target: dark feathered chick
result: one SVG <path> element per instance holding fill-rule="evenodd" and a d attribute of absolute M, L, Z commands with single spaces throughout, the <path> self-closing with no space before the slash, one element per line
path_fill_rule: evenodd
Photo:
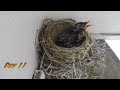
<path fill-rule="evenodd" d="M 84 32 L 88 26 L 91 26 L 86 24 L 88 24 L 88 22 L 80 22 L 76 24 L 75 25 L 75 26 L 70 28 L 66 30 L 63 31 L 65 32 L 63 32 L 57 37 L 55 41 L 56 45 L 61 47 L 68 48 L 77 47 L 81 45 L 82 45 L 82 44 L 85 40 L 86 36 L 85 38 L 83 31 Z"/>

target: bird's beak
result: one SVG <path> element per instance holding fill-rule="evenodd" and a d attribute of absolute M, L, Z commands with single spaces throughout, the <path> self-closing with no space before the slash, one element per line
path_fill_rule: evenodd
<path fill-rule="evenodd" d="M 85 29 L 86 29 L 92 26 L 92 25 L 89 24 L 89 20 L 87 23 L 86 21 Z"/>

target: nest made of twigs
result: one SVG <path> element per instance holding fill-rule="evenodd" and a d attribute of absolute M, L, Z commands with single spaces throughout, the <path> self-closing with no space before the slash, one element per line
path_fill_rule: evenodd
<path fill-rule="evenodd" d="M 41 29 L 39 30 L 37 38 L 38 38 L 37 46 L 36 50 L 37 49 L 39 56 L 40 61 L 41 61 L 39 70 L 40 69 L 44 70 L 45 74 L 46 74 L 46 78 L 50 79 L 54 78 L 59 79 L 75 79 L 73 78 L 81 79 L 94 78 L 98 78 L 102 76 L 104 72 L 104 67 L 105 67 L 104 63 L 105 59 L 105 55 L 100 45 L 94 40 L 93 40 L 88 32 L 84 32 L 84 34 L 86 37 L 86 39 L 81 46 L 77 47 L 69 48 L 65 48 L 57 46 L 54 42 L 57 36 L 63 31 L 69 28 L 74 26 L 77 22 L 75 20 L 71 19 L 54 20 L 50 19 L 46 19 L 43 23 L 43 25 Z"/>

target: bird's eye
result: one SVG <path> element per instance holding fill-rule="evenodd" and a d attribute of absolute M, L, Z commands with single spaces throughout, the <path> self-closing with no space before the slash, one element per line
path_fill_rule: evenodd
<path fill-rule="evenodd" d="M 77 28 L 75 29 L 79 29 L 83 26 L 80 24 L 77 24 L 75 27 Z"/>

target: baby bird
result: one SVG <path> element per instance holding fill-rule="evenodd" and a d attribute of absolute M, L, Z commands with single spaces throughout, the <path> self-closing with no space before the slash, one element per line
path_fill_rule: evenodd
<path fill-rule="evenodd" d="M 75 23 L 74 27 L 72 27 L 64 31 L 56 38 L 55 43 L 57 46 L 66 48 L 70 48 L 77 47 L 81 45 L 82 45 L 82 44 L 85 40 L 86 38 L 83 33 L 86 29 L 88 27 L 92 25 L 86 25 L 90 22 L 80 22 L 76 24 Z"/>

